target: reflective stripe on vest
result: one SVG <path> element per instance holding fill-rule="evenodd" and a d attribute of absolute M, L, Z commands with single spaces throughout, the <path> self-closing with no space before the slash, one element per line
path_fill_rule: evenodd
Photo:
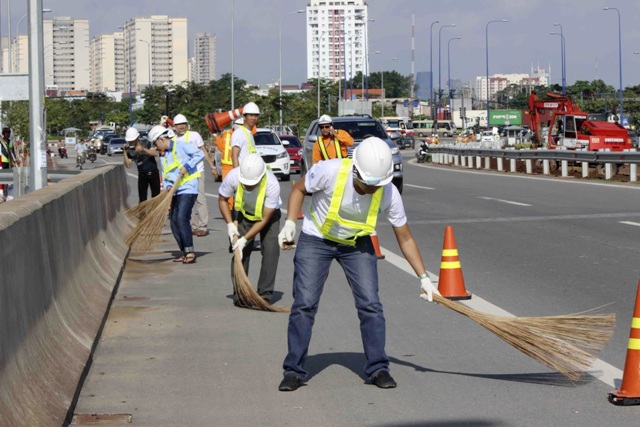
<path fill-rule="evenodd" d="M 261 221 L 263 217 L 263 207 L 266 195 L 267 179 L 267 174 L 265 173 L 259 184 L 258 191 L 255 197 L 255 212 L 249 213 L 245 210 L 244 185 L 240 184 L 237 189 L 236 192 L 234 208 L 242 213 L 244 217 L 251 221 Z"/>
<path fill-rule="evenodd" d="M 167 160 L 166 153 L 162 161 L 163 176 L 164 180 L 169 181 L 168 174 L 171 171 L 177 168 L 180 169 L 184 166 L 178 159 L 177 154 L 177 141 L 173 140 L 172 143 L 173 146 L 171 152 L 173 158 L 173 162 L 169 164 Z M 187 171 L 187 172 L 178 183 L 174 183 L 176 188 L 187 182 L 200 177 L 200 173 L 198 172 L 191 174 Z"/>
<path fill-rule="evenodd" d="M 230 131 L 226 131 L 224 137 L 224 149 L 222 153 L 221 163 L 224 165 L 231 165 L 233 164 L 232 159 L 232 153 L 231 140 L 232 132 Z"/>
<path fill-rule="evenodd" d="M 9 153 L 10 153 L 8 145 L 4 141 L 0 141 L 0 145 L 1 143 L 2 147 L 0 150 L 0 159 L 1 163 L 9 163 Z"/>
<path fill-rule="evenodd" d="M 352 179 L 352 161 L 349 159 L 344 159 L 341 163 L 338 173 L 328 212 L 323 224 L 320 224 L 314 213 L 313 204 L 310 207 L 310 213 L 315 225 L 326 239 L 339 243 L 354 246 L 358 237 L 366 236 L 372 234 L 375 230 L 379 210 L 383 193 L 383 188 L 381 187 L 373 193 L 371 202 L 365 223 L 343 219 L 339 214 L 345 187 L 348 179 Z M 334 227 L 336 224 L 342 227 L 351 229 L 353 236 L 349 238 L 345 239 L 333 235 Z"/>
<path fill-rule="evenodd" d="M 240 128 L 245 134 L 247 138 L 247 142 L 249 153 L 256 153 L 255 143 L 252 135 L 244 126 L 240 126 Z"/>
<path fill-rule="evenodd" d="M 330 158 L 326 150 L 326 149 L 323 138 L 321 136 L 320 141 L 320 149 L 324 160 L 329 160 Z M 335 158 L 343 158 L 342 155 L 342 151 L 339 142 L 337 138 L 334 138 L 334 143 L 337 157 Z"/>

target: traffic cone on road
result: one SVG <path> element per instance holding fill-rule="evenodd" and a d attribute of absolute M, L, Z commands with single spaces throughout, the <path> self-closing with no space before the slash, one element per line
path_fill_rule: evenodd
<path fill-rule="evenodd" d="M 209 113 L 205 116 L 205 120 L 209 130 L 212 134 L 222 132 L 223 128 L 227 125 L 231 123 L 238 118 L 242 116 L 242 109 L 234 109 L 236 110 L 231 110 L 224 113 Z"/>
<path fill-rule="evenodd" d="M 465 300 L 471 298 L 471 294 L 466 291 L 458 252 L 452 226 L 446 226 L 445 232 L 438 285 L 438 290 L 442 296 L 451 300 Z"/>
<path fill-rule="evenodd" d="M 609 401 L 615 405 L 623 406 L 640 405 L 640 281 L 638 287 L 633 315 L 624 371 L 621 385 L 619 389 L 609 393 L 608 397 Z"/>
<path fill-rule="evenodd" d="M 380 248 L 378 240 L 377 234 L 375 231 L 370 235 L 375 251 L 375 253 L 378 259 L 385 259 L 385 255 L 382 254 Z"/>
<path fill-rule="evenodd" d="M 302 219 L 304 218 L 302 210 L 302 207 L 301 209 L 298 213 L 297 219 Z M 295 185 L 295 180 L 293 180 L 292 183 L 292 190 Z"/>

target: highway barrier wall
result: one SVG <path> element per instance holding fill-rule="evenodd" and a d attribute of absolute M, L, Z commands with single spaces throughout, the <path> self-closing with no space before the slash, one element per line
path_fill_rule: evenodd
<path fill-rule="evenodd" d="M 124 214 L 128 192 L 124 167 L 119 165 L 90 170 L 0 205 L 0 426 L 35 426 L 62 425 L 73 400 L 120 276 L 129 250 L 122 240 L 131 227 Z"/>

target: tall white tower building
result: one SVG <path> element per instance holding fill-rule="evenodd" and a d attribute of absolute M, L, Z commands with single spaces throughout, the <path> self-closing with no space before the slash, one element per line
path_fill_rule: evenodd
<path fill-rule="evenodd" d="M 367 31 L 368 9 L 364 0 L 310 0 L 307 10 L 307 79 L 328 78 L 333 80 L 344 79 L 350 79 L 359 72 L 366 72 L 365 60 L 367 56 L 366 35 Z"/>
<path fill-rule="evenodd" d="M 58 17 L 51 19 L 43 20 L 44 58 L 45 86 L 57 86 L 58 90 L 64 91 L 79 90 L 89 90 L 91 78 L 90 60 L 89 23 L 88 19 L 73 19 L 69 17 Z"/>
<path fill-rule="evenodd" d="M 122 32 L 111 34 L 102 34 L 94 37 L 91 42 L 91 67 L 92 71 L 91 92 L 125 92 L 125 83 L 124 79 L 125 75 L 124 48 L 124 37 Z"/>
<path fill-rule="evenodd" d="M 199 32 L 195 34 L 194 47 L 194 53 L 191 80 L 196 83 L 202 84 L 206 84 L 215 79 L 216 73 L 216 36 L 205 32 Z"/>

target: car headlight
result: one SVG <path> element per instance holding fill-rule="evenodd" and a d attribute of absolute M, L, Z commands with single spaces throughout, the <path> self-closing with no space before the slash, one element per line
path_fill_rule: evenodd
<path fill-rule="evenodd" d="M 297 155 L 301 157 L 303 154 L 303 149 L 300 149 L 297 154 Z"/>
<path fill-rule="evenodd" d="M 280 153 L 275 157 L 278 159 L 288 158 L 288 153 L 285 151 Z"/>
<path fill-rule="evenodd" d="M 395 147 L 391 149 L 392 153 L 392 155 L 398 154 L 399 152 L 399 148 L 397 147 Z"/>

